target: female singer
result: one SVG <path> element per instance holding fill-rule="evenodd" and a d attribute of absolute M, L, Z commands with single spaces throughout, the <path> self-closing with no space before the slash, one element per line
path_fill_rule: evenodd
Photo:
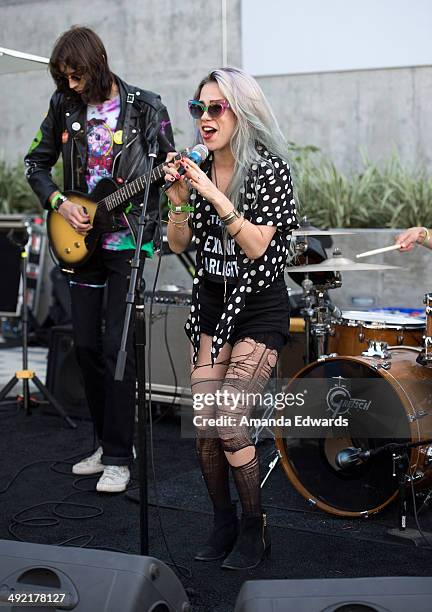
<path fill-rule="evenodd" d="M 225 558 L 221 567 L 231 569 L 248 569 L 258 565 L 270 547 L 265 515 L 261 507 L 258 457 L 247 425 L 239 425 L 241 417 L 249 415 L 253 406 L 245 398 L 248 394 L 261 392 L 270 377 L 279 353 L 287 340 L 289 325 L 289 301 L 284 278 L 284 269 L 290 242 L 290 231 L 298 226 L 286 144 L 264 94 L 255 80 L 241 70 L 229 67 L 213 71 L 200 82 L 188 108 L 197 128 L 197 141 L 205 144 L 211 154 L 200 167 L 186 157 L 172 164 L 173 153 L 167 156 L 166 179 L 173 182 L 167 193 L 169 200 L 168 242 L 173 252 L 182 253 L 194 237 L 196 245 L 196 266 L 190 315 L 185 327 L 192 346 L 191 384 L 194 398 L 212 395 L 215 403 L 200 410 L 197 431 L 197 454 L 214 510 L 213 530 L 207 542 L 195 556 L 195 560 L 210 561 Z M 242 508 L 242 518 L 239 526 L 235 507 L 232 503 L 229 484 L 229 466 L 232 472 Z M 223 424 L 216 427 L 207 426 L 208 418 L 217 416 Z M 181 176 L 178 171 L 181 165 L 186 172 Z"/>

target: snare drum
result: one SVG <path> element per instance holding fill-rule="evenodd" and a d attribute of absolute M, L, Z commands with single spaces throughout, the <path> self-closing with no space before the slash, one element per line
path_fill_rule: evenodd
<path fill-rule="evenodd" d="M 359 355 L 368 348 L 370 340 L 385 342 L 389 346 L 421 346 L 425 328 L 425 322 L 422 318 L 361 311 L 344 311 L 339 320 L 333 322 L 329 332 L 327 354 L 335 353 L 339 355 Z"/>

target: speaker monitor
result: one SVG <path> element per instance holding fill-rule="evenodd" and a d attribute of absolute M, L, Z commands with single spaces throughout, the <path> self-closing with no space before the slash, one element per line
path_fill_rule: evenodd
<path fill-rule="evenodd" d="M 156 558 L 80 548 L 51 546 L 2 540 L 0 544 L 0 608 L 6 612 L 19 609 L 46 612 L 56 610 L 72 610 L 76 612 L 98 612 L 191 612 L 190 603 L 182 585 L 172 570 Z M 24 594 L 19 598 L 20 606 L 14 606 L 11 597 L 18 603 L 17 594 Z M 38 594 L 38 605 L 34 605 Z"/>
<path fill-rule="evenodd" d="M 272 580 L 250 581 L 244 583 L 237 598 L 234 612 L 405 612 L 411 610 L 418 612 L 430 612 L 432 599 L 432 577 L 376 577 L 371 578 L 337 579 Z"/>
<path fill-rule="evenodd" d="M 77 418 L 90 418 L 90 416 L 85 397 L 84 385 L 81 372 L 76 359 L 73 341 L 72 325 L 52 326 L 50 337 L 46 383 L 48 389 L 61 404 L 69 416 Z"/>

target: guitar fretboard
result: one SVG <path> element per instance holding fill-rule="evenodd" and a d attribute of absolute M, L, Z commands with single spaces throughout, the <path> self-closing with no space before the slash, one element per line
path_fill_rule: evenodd
<path fill-rule="evenodd" d="M 97 206 L 106 206 L 107 211 L 111 211 L 137 194 L 145 191 L 147 178 L 143 175 L 120 188 L 99 202 Z M 163 163 L 154 168 L 151 175 L 151 183 L 161 179 L 164 175 L 163 167 L 165 163 L 164 161 Z M 178 153 L 174 158 L 174 160 L 181 159 L 182 153 Z"/>

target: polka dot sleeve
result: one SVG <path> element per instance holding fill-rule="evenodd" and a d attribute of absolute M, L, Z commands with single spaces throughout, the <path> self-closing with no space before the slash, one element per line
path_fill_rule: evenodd
<path fill-rule="evenodd" d="M 257 198 L 255 204 L 251 209 L 250 219 L 252 223 L 259 225 L 275 226 L 279 229 L 285 231 L 298 227 L 296 204 L 294 197 L 291 176 L 288 164 L 284 161 L 276 157 L 271 157 L 271 165 L 267 162 L 263 162 L 258 166 L 257 191 Z"/>

